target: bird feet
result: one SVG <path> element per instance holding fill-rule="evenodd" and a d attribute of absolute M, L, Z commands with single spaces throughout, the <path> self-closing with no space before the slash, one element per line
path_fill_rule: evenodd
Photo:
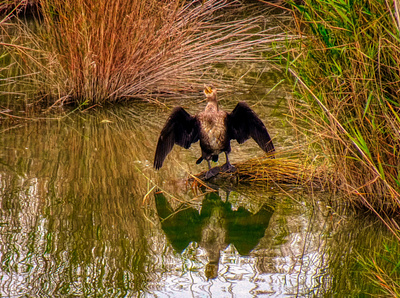
<path fill-rule="evenodd" d="M 211 178 L 214 177 L 221 172 L 226 172 L 231 173 L 236 171 L 237 170 L 235 166 L 234 166 L 229 163 L 225 163 L 222 167 L 217 166 L 217 167 L 212 168 L 204 174 L 204 179 L 207 180 Z"/>
<path fill-rule="evenodd" d="M 217 166 L 217 167 L 212 168 L 208 171 L 205 174 L 204 179 L 207 180 L 215 176 L 221 171 L 221 167 Z"/>
<path fill-rule="evenodd" d="M 221 171 L 224 172 L 229 172 L 227 173 L 235 172 L 237 170 L 235 166 L 234 166 L 229 163 L 225 163 L 221 168 Z"/>

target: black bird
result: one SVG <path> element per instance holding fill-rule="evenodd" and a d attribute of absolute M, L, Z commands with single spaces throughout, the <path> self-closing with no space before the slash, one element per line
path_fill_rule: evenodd
<path fill-rule="evenodd" d="M 239 102 L 231 113 L 228 113 L 219 109 L 215 89 L 205 86 L 204 92 L 207 99 L 207 103 L 205 110 L 194 116 L 190 115 L 181 107 L 176 107 L 169 117 L 160 134 L 155 154 L 154 163 L 154 168 L 157 169 L 161 168 L 166 157 L 170 153 L 175 143 L 187 149 L 194 143 L 200 140 L 200 145 L 202 152 L 202 156 L 196 161 L 197 165 L 205 159 L 208 164 L 209 170 L 204 177 L 208 179 L 218 174 L 221 170 L 225 172 L 232 172 L 236 170 L 229 162 L 228 155 L 231 151 L 230 140 L 235 139 L 241 144 L 251 137 L 254 139 L 261 149 L 268 153 L 274 152 L 274 146 L 265 126 L 252 109 L 244 102 Z M 211 168 L 210 160 L 215 162 L 218 161 L 218 155 L 224 151 L 226 158 L 226 163 L 221 167 Z"/>

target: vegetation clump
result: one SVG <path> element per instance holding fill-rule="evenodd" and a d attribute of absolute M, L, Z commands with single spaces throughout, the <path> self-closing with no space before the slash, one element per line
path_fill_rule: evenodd
<path fill-rule="evenodd" d="M 271 158 L 268 156 L 260 158 L 255 158 L 236 164 L 237 171 L 235 174 L 222 172 L 219 175 L 222 180 L 226 179 L 237 182 L 265 185 L 266 183 L 271 186 L 276 185 L 280 187 L 286 186 L 293 187 L 299 187 L 316 190 L 325 190 L 331 187 L 326 183 L 328 172 L 325 166 L 313 164 L 298 154 L 294 154 L 289 157 L 280 156 L 276 158 Z"/>
<path fill-rule="evenodd" d="M 299 45 L 298 51 L 293 51 L 290 69 L 299 84 L 300 94 L 293 107 L 294 124 L 311 138 L 313 146 L 319 156 L 328 157 L 333 165 L 332 179 L 348 196 L 355 205 L 365 205 L 377 212 L 395 213 L 400 207 L 400 114 L 400 103 L 399 99 L 400 85 L 400 24 L 398 3 L 384 0 L 370 1 L 353 1 L 331 0 L 325 1 L 305 0 L 303 4 L 292 4 L 300 25 L 298 29 L 306 37 Z"/>
<path fill-rule="evenodd" d="M 272 33 L 273 28 L 264 31 L 260 26 L 263 16 L 249 16 L 241 19 L 233 18 L 231 13 L 241 11 L 240 2 L 219 0 L 199 1 L 184 1 L 178 0 L 158 1 L 124 0 L 118 1 L 94 0 L 84 1 L 62 0 L 40 0 L 41 20 L 37 30 L 19 30 L 28 36 L 27 46 L 19 48 L 17 53 L 13 47 L 11 55 L 20 57 L 19 64 L 22 73 L 35 74 L 29 79 L 35 82 L 35 90 L 51 104 L 99 104 L 139 98 L 150 100 L 157 100 L 158 96 L 174 95 L 191 92 L 199 92 L 205 82 L 213 81 L 222 85 L 232 85 L 234 79 L 224 76 L 216 65 L 261 61 L 260 48 L 266 49 L 266 45 L 284 39 L 284 35 L 277 35 Z"/>
<path fill-rule="evenodd" d="M 304 37 L 298 48 L 288 60 L 290 64 L 289 70 L 294 76 L 299 87 L 297 96 L 292 103 L 293 124 L 310 140 L 310 148 L 317 158 L 329 160 L 331 167 L 329 178 L 345 195 L 353 206 L 365 206 L 374 212 L 399 240 L 399 226 L 394 216 L 400 208 L 400 87 L 400 18 L 398 1 L 377 0 L 373 1 L 354 1 L 332 0 L 325 1 L 306 0 L 301 4 L 292 4 L 299 30 Z M 359 262 L 366 270 L 365 274 L 371 278 L 385 295 L 397 296 L 400 288 L 398 276 L 398 249 L 387 249 L 384 257 L 368 259 L 359 258 Z"/>
<path fill-rule="evenodd" d="M 0 4 L 0 15 L 10 14 L 23 15 L 27 16 L 32 15 L 38 15 L 39 9 L 39 0 L 3 0 Z"/>

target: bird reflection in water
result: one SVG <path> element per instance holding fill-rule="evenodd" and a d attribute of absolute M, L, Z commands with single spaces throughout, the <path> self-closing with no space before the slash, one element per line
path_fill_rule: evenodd
<path fill-rule="evenodd" d="M 272 215 L 274 211 L 271 205 L 264 204 L 258 212 L 254 214 L 247 210 L 243 207 L 239 207 L 236 211 L 232 210 L 232 206 L 228 199 L 224 202 L 216 192 L 206 194 L 202 202 L 202 206 L 200 212 L 188 204 L 183 204 L 174 211 L 163 193 L 159 192 L 155 195 L 156 208 L 161 222 L 162 229 L 165 233 L 168 240 L 176 252 L 181 253 L 191 242 L 195 242 L 207 252 L 208 262 L 205 268 L 205 275 L 207 279 L 213 279 L 217 277 L 221 250 L 224 250 L 229 244 L 233 244 L 240 255 L 248 255 L 256 247 L 260 240 L 264 235 Z"/>

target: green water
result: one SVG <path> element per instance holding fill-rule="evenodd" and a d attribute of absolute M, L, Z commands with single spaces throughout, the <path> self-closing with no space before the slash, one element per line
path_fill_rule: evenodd
<path fill-rule="evenodd" d="M 171 297 L 344 297 L 363 296 L 377 291 L 363 275 L 356 256 L 369 256 L 372 251 L 382 250 L 382 242 L 391 239 L 390 233 L 379 222 L 362 215 L 340 215 L 328 206 L 327 199 L 332 199 L 331 193 L 309 194 L 286 188 L 282 193 L 277 186 L 234 185 L 222 187 L 211 193 L 188 182 L 186 178 L 205 169 L 205 164 L 195 165 L 200 152 L 197 143 L 189 151 L 176 146 L 159 172 L 152 169 L 153 157 L 158 134 L 173 105 L 184 105 L 191 114 L 200 111 L 204 106 L 200 93 L 192 101 L 170 101 L 167 107 L 138 103 L 73 113 L 56 120 L 28 121 L 1 127 L 0 142 L 0 295 L 6 297 L 112 297 L 116 296 Z M 294 134 L 284 117 L 284 108 L 279 104 L 285 95 L 275 92 L 265 95 L 269 90 L 260 90 L 255 94 L 221 94 L 222 106 L 230 111 L 240 98 L 248 101 L 266 124 L 278 151 L 293 144 Z M 232 142 L 232 163 L 263 154 L 253 140 L 242 145 Z"/>

